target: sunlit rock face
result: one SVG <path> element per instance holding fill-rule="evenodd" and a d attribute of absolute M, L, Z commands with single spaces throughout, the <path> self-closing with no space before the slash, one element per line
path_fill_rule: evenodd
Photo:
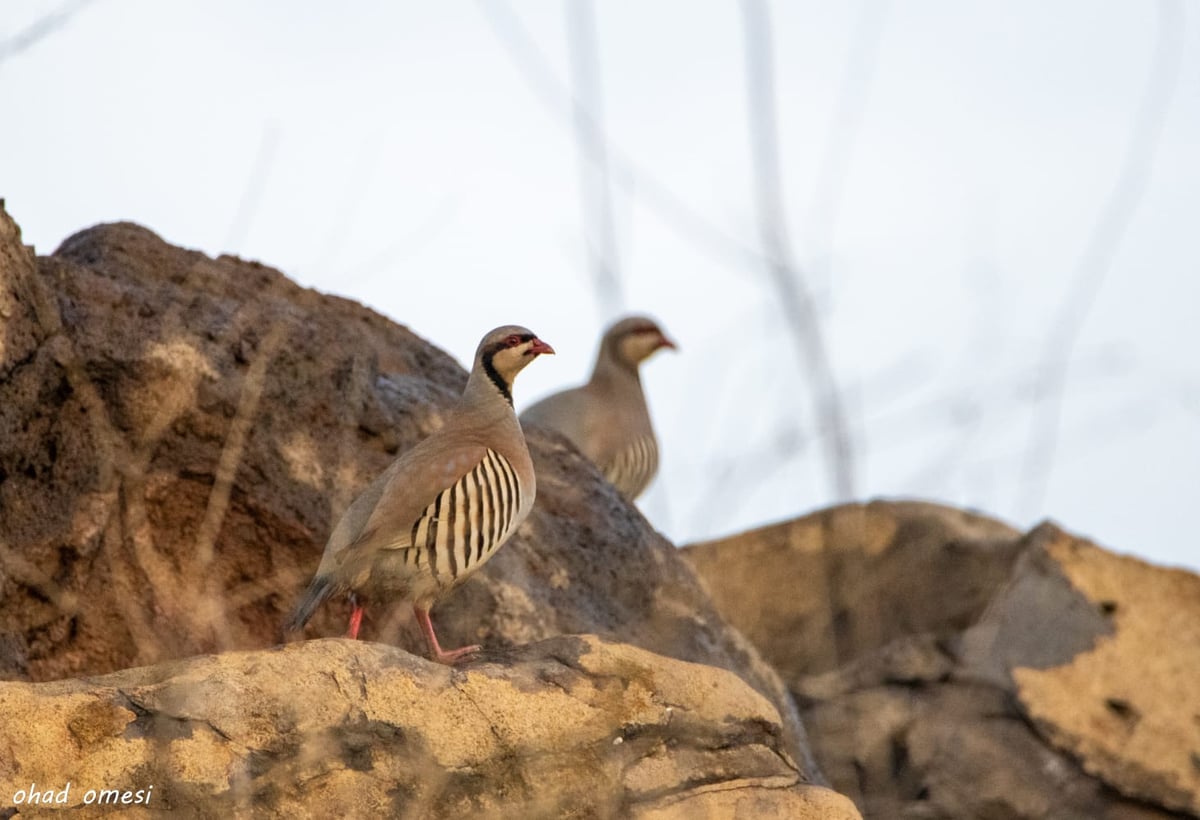
<path fill-rule="evenodd" d="M 18 797 L 14 807 L 22 813 L 45 807 L 43 797 L 100 814 L 118 802 L 173 816 L 252 816 L 610 818 L 785 817 L 800 820 L 853 820 L 860 816 L 848 799 L 823 787 L 808 785 L 784 747 L 779 713 L 767 700 L 725 669 L 678 661 L 590 636 L 563 636 L 523 647 L 498 660 L 453 670 L 382 644 L 341 639 L 302 642 L 275 649 L 197 657 L 88 679 L 38 684 L 0 683 L 2 714 L 38 715 L 38 721 L 0 721 L 0 746 L 22 750 L 21 761 L 0 760 L 0 795 Z"/>
<path fill-rule="evenodd" d="M 1200 815 L 1200 583 L 1195 573 L 1158 567 L 1102 549 L 1049 523 L 1025 534 L 982 516 L 932 504 L 880 502 L 840 507 L 684 551 L 705 579 L 724 614 L 758 644 L 766 659 L 782 671 L 799 704 L 819 762 L 834 788 L 852 797 L 867 818 L 1162 818 Z M 790 591 L 786 600 L 750 600 L 748 592 L 768 583 Z"/>

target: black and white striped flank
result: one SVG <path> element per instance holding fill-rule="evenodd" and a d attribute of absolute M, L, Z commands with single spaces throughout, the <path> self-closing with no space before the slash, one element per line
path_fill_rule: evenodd
<path fill-rule="evenodd" d="M 413 549 L 408 551 L 413 564 L 427 563 L 435 582 L 444 587 L 464 578 L 486 561 L 512 534 L 522 502 L 522 490 L 518 476 L 510 462 L 497 452 L 488 448 L 482 461 L 452 486 L 442 491 L 425 510 L 412 529 Z"/>
<path fill-rule="evenodd" d="M 626 498 L 633 499 L 640 495 L 652 480 L 658 468 L 658 451 L 654 435 L 640 436 L 618 453 L 605 467 L 603 471 L 606 477 Z"/>

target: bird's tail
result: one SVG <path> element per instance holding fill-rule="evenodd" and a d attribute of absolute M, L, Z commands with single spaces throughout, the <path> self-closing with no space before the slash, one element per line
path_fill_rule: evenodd
<path fill-rule="evenodd" d="M 311 618 L 320 604 L 332 595 L 335 590 L 331 579 L 327 576 L 317 576 L 313 580 L 290 617 L 284 626 L 284 637 L 300 632 Z"/>

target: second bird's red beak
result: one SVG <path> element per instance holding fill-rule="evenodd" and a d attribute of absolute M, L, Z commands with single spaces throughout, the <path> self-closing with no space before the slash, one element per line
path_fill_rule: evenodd
<path fill-rule="evenodd" d="M 674 350 L 678 350 L 678 345 L 664 335 L 660 335 L 660 338 L 658 346 L 660 348 L 668 348 Z"/>
<path fill-rule="evenodd" d="M 532 342 L 530 349 L 530 353 L 537 354 L 555 354 L 554 350 L 550 345 L 539 339 L 535 338 Z"/>

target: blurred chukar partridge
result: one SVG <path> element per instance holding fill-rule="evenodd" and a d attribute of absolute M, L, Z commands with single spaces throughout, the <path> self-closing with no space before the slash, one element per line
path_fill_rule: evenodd
<path fill-rule="evenodd" d="M 661 348 L 676 348 L 655 322 L 645 317 L 634 316 L 622 319 L 610 327 L 604 335 L 590 381 L 582 386 L 554 394 L 529 407 L 521 415 L 522 423 L 540 425 L 562 433 L 599 467 L 607 479 L 629 500 L 635 500 L 651 482 L 658 468 L 658 449 L 639 375 L 639 364 Z"/>
<path fill-rule="evenodd" d="M 300 631 L 323 601 L 336 594 L 349 593 L 354 604 L 347 636 L 356 639 L 363 613 L 363 601 L 379 603 L 398 598 L 410 599 L 433 660 L 451 665 L 479 650 L 477 645 L 448 651 L 440 647 L 428 612 L 433 603 L 476 571 L 514 533 L 533 506 L 536 488 L 534 472 L 521 427 L 512 405 L 511 386 L 516 375 L 540 354 L 555 351 L 524 327 L 506 326 L 490 331 L 480 343 L 462 398 L 449 412 L 441 428 L 400 456 L 352 502 L 333 530 L 315 576 L 285 628 L 288 633 Z"/>

